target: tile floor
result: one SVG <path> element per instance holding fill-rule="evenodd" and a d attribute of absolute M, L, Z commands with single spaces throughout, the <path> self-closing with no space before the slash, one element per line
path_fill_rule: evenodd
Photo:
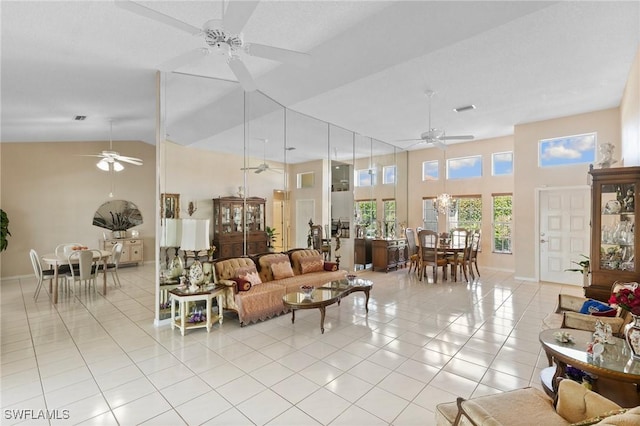
<path fill-rule="evenodd" d="M 420 282 L 405 270 L 387 273 L 363 273 L 374 282 L 368 317 L 365 312 L 363 293 L 354 293 L 328 309 L 324 335 L 320 334 L 318 310 L 299 311 L 292 326 L 290 314 L 242 328 L 232 312 L 208 334 L 205 329 L 190 330 L 185 337 L 168 326 L 153 326 L 154 283 L 152 265 L 121 269 L 122 288 L 114 288 L 110 280 L 108 296 L 83 292 L 61 296 L 58 306 L 52 306 L 45 291 L 36 304 L 32 298 L 36 280 L 30 277 L 1 282 L 1 424 L 15 424 L 224 425 L 434 425 L 434 408 L 441 402 L 539 384 L 539 372 L 547 363 L 537 340 L 542 318 L 555 307 L 558 292 L 581 294 L 581 288 L 517 281 L 510 273 L 482 269 L 482 278 L 473 284 Z M 54 419 L 23 419 L 40 415 L 50 412 Z"/>

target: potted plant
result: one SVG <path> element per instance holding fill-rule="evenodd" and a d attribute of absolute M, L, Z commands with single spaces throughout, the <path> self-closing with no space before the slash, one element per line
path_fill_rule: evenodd
<path fill-rule="evenodd" d="M 11 236 L 10 232 L 8 228 L 9 220 L 7 215 L 4 210 L 0 209 L 0 251 L 6 250 L 8 246 L 8 241 L 6 237 Z"/>
<path fill-rule="evenodd" d="M 583 276 L 583 287 L 589 287 L 590 261 L 589 257 L 585 255 L 581 255 L 584 259 L 578 262 L 572 261 L 573 264 L 580 266 L 580 268 L 566 269 L 564 271 L 575 272 L 580 272 Z"/>
<path fill-rule="evenodd" d="M 265 231 L 267 235 L 267 246 L 269 250 L 269 251 L 273 251 L 273 244 L 275 243 L 276 239 L 276 229 L 268 226 L 266 226 Z"/>

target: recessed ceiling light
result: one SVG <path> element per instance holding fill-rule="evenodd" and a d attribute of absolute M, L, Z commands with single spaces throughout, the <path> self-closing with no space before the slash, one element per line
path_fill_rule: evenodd
<path fill-rule="evenodd" d="M 470 110 L 472 110 L 476 109 L 476 106 L 472 104 L 472 105 L 465 106 L 457 108 L 454 108 L 454 111 L 457 112 L 462 112 Z"/>
<path fill-rule="evenodd" d="M 76 121 L 82 121 L 86 120 L 87 116 L 81 115 L 78 115 L 74 116 L 73 120 Z"/>

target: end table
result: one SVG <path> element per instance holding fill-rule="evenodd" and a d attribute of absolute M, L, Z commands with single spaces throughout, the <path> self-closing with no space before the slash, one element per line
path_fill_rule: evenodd
<path fill-rule="evenodd" d="M 185 333 L 185 330 L 205 327 L 209 333 L 213 323 L 216 319 L 221 326 L 223 322 L 223 306 L 224 288 L 216 287 L 211 290 L 207 290 L 192 292 L 186 290 L 173 289 L 169 291 L 171 299 L 171 326 L 173 330 L 177 326 L 180 330 L 183 337 Z M 204 321 L 189 323 L 187 320 L 188 313 L 187 312 L 188 302 L 196 302 L 198 301 L 206 301 L 206 320 Z M 217 298 L 218 312 L 215 318 L 212 312 L 212 302 L 213 298 Z M 176 315 L 176 305 L 178 305 L 178 315 Z"/>

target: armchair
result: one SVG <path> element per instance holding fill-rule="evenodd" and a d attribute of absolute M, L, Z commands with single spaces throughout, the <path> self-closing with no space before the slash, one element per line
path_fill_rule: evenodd
<path fill-rule="evenodd" d="M 471 399 L 457 398 L 457 401 L 436 405 L 436 419 L 438 425 L 512 425 L 525 424 L 568 425 L 576 423 L 607 425 L 623 425 L 640 424 L 640 406 L 628 410 L 622 409 L 619 405 L 571 380 L 562 380 L 559 384 L 558 399 L 553 401 L 537 388 L 525 388 Z M 585 422 L 590 419 L 594 422 Z"/>

